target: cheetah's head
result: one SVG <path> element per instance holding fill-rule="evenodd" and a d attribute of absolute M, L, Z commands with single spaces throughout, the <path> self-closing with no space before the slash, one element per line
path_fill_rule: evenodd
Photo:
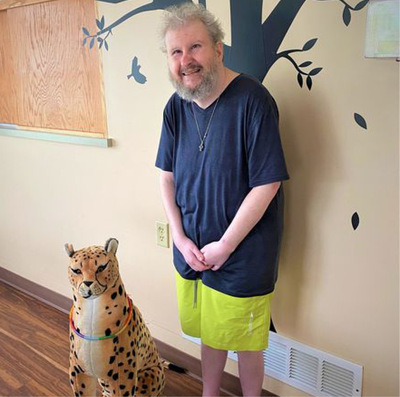
<path fill-rule="evenodd" d="M 118 241 L 114 238 L 110 238 L 106 243 L 104 247 L 98 246 L 92 246 L 79 250 L 75 252 L 72 244 L 66 244 L 65 248 L 70 259 L 68 270 L 69 280 L 74 290 L 85 299 L 95 299 L 103 293 L 109 288 L 113 287 L 119 278 L 119 273 L 118 262 L 115 255 L 118 247 Z"/>

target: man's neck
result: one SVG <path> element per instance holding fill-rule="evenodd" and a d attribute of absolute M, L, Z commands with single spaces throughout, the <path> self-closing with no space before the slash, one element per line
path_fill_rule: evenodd
<path fill-rule="evenodd" d="M 200 100 L 193 100 L 197 105 L 203 109 L 204 109 L 211 105 L 222 93 L 230 83 L 238 74 L 238 73 L 231 70 L 225 67 L 223 67 L 220 72 L 218 78 L 218 83 L 216 88 L 214 92 L 205 98 Z"/>

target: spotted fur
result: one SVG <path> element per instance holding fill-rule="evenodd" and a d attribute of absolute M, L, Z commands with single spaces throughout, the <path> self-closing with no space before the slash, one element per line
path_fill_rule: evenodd
<path fill-rule="evenodd" d="M 164 366 L 160 358 L 155 344 L 138 308 L 133 304 L 133 314 L 125 330 L 113 338 L 93 341 L 83 340 L 70 329 L 70 368 L 69 373 L 71 386 L 76 397 L 96 396 L 96 382 L 100 383 L 104 397 L 115 396 L 160 396 L 165 386 Z M 73 322 L 78 332 L 84 335 L 99 337 L 112 335 L 118 332 L 127 321 L 129 314 L 128 298 L 122 281 L 120 277 L 118 263 L 116 256 L 118 241 L 110 238 L 104 246 L 92 246 L 75 252 L 71 244 L 67 244 L 65 248 L 70 258 L 68 272 L 73 291 Z"/>

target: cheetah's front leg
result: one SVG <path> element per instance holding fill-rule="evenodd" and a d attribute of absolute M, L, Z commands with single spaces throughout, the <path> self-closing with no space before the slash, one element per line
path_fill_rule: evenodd
<path fill-rule="evenodd" d="M 153 367 L 142 370 L 138 372 L 138 381 L 136 391 L 136 396 L 158 396 L 162 395 L 165 385 L 165 374 L 163 369 L 161 365 Z"/>
<path fill-rule="evenodd" d="M 96 388 L 97 382 L 96 378 L 86 374 L 82 371 L 76 366 L 70 368 L 70 372 L 69 377 L 70 377 L 70 381 L 75 397 L 92 397 L 96 396 Z"/>

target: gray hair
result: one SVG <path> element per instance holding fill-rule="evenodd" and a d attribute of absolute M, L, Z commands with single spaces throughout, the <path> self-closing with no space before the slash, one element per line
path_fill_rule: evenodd
<path fill-rule="evenodd" d="M 165 11 L 166 11 L 163 15 L 160 29 L 161 47 L 162 52 L 166 52 L 165 37 L 167 32 L 178 28 L 192 21 L 199 21 L 203 23 L 206 28 L 211 40 L 215 45 L 220 42 L 223 42 L 224 34 L 220 23 L 216 17 L 201 4 L 197 5 L 189 1 L 180 5 L 168 7 Z"/>

